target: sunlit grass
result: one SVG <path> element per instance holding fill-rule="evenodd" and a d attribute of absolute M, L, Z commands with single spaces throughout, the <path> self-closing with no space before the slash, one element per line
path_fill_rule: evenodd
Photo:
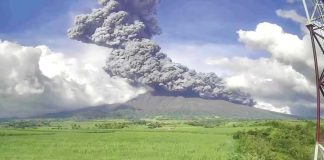
<path fill-rule="evenodd" d="M 304 156 L 311 156 L 313 146 L 312 141 L 315 124 L 309 121 L 297 121 L 293 120 L 275 121 L 230 121 L 225 120 L 195 121 L 178 121 L 174 120 L 170 121 L 166 120 L 160 121 L 150 120 L 146 120 L 144 124 L 131 121 L 119 120 L 97 120 L 92 121 L 51 121 L 49 125 L 43 125 L 35 127 L 23 127 L 19 129 L 15 127 L 8 127 L 8 124 L 0 124 L 0 160 L 112 160 L 221 160 L 225 160 L 229 159 L 233 160 L 244 159 L 250 160 L 263 154 L 263 150 L 270 154 L 261 155 L 269 160 L 285 157 L 290 160 L 291 155 L 296 155 L 293 151 L 298 150 Z M 104 124 L 109 123 L 116 125 L 107 125 L 110 129 L 100 129 L 97 124 Z M 162 125 L 154 129 L 150 127 L 149 123 L 158 123 Z M 286 148 L 284 147 L 289 144 L 293 144 L 298 149 L 292 149 L 292 147 Z M 120 123 L 127 123 L 126 127 L 120 128 Z M 38 122 L 36 120 L 35 124 L 43 124 L 42 121 Z M 283 142 L 284 146 L 277 146 Z M 80 126 L 76 129 L 72 126 Z M 294 141 L 294 137 L 299 138 Z M 33 126 L 33 122 L 29 125 Z"/>
<path fill-rule="evenodd" d="M 48 128 L 42 128 L 33 130 L 14 130 L 2 129 L 0 132 L 0 159 L 21 160 L 35 160 L 44 159 L 49 160 L 53 159 L 64 160 L 87 160 L 91 159 L 96 160 L 118 160 L 122 159 L 143 160 L 164 160 L 168 159 L 172 160 L 176 159 L 193 160 L 214 160 L 216 156 L 218 160 L 226 159 L 233 150 L 234 142 L 232 138 L 232 133 L 238 130 L 238 128 L 210 128 L 194 127 L 181 124 L 174 124 L 156 129 L 149 129 L 142 126 L 134 126 L 123 129 L 102 130 L 94 129 L 92 123 L 82 123 L 82 128 L 78 130 L 63 129 L 69 127 L 70 122 L 64 122 L 62 130 L 56 130 Z"/>

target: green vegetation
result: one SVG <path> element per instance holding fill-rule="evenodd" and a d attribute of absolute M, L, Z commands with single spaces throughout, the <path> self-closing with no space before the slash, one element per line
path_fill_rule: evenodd
<path fill-rule="evenodd" d="M 94 125 L 99 129 L 120 129 L 128 127 L 128 123 L 124 122 L 108 122 L 104 123 L 96 124 Z"/>
<path fill-rule="evenodd" d="M 18 121 L 14 122 L 10 122 L 5 124 L 6 127 L 11 128 L 21 129 L 30 128 L 35 128 L 45 126 L 50 126 L 50 122 L 48 121 Z"/>
<path fill-rule="evenodd" d="M 313 148 L 314 144 L 314 136 L 315 124 L 312 122 L 298 122 L 276 121 L 272 121 L 261 124 L 268 127 L 267 128 L 250 130 L 246 131 L 239 131 L 234 134 L 233 138 L 238 140 L 238 146 L 237 144 L 236 154 L 233 155 L 232 159 L 243 160 L 250 160 L 254 159 L 259 160 L 297 160 L 295 159 L 305 160 L 312 159 Z"/>
<path fill-rule="evenodd" d="M 162 120 L 147 119 L 143 120 L 103 120 L 81 121 L 64 121 L 54 120 L 50 121 L 36 120 L 16 121 L 0 123 L 0 159 L 9 160 L 35 160 L 39 159 L 54 160 L 58 159 L 61 160 L 118 160 L 122 159 L 139 160 L 225 160 L 288 160 L 292 159 L 305 160 L 312 158 L 314 142 L 314 123 L 307 121 L 290 121 L 286 120 L 270 121 L 243 121 L 235 120 L 207 119 L 190 121 L 184 120 Z"/>
<path fill-rule="evenodd" d="M 195 121 L 190 121 L 185 124 L 187 124 L 193 126 L 201 126 L 205 128 L 211 128 L 218 127 L 227 123 L 224 123 L 227 121 L 223 120 L 197 120 Z"/>

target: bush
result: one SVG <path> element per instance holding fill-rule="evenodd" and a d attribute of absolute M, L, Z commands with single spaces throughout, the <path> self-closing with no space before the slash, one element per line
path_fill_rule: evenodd
<path fill-rule="evenodd" d="M 95 128 L 96 127 L 99 129 L 120 129 L 128 127 L 128 123 L 124 122 L 107 122 L 109 123 L 95 124 Z"/>
<path fill-rule="evenodd" d="M 157 122 L 151 122 L 147 124 L 148 128 L 152 129 L 157 128 L 161 128 L 163 125 L 161 123 Z"/>
<path fill-rule="evenodd" d="M 11 128 L 16 128 L 20 129 L 33 128 L 33 129 L 44 126 L 50 126 L 50 122 L 46 121 L 15 121 L 13 122 L 9 122 L 6 126 L 6 127 Z"/>
<path fill-rule="evenodd" d="M 198 121 L 192 121 L 185 123 L 192 126 L 200 126 L 206 128 L 212 128 L 220 126 L 225 124 L 225 122 L 220 120 L 202 120 Z"/>
<path fill-rule="evenodd" d="M 272 121 L 264 123 L 270 128 L 258 129 L 246 131 L 239 131 L 233 134 L 233 139 L 237 139 L 238 143 L 236 150 L 239 154 L 231 159 L 252 159 L 277 160 L 294 160 L 299 159 L 304 160 L 312 158 L 312 150 L 315 143 L 314 138 L 314 127 L 311 123 L 307 123 L 304 125 L 299 124 L 287 123 L 279 121 Z"/>
<path fill-rule="evenodd" d="M 72 125 L 71 123 L 71 128 L 74 130 L 82 128 L 81 127 L 81 126 L 73 123 Z"/>
<path fill-rule="evenodd" d="M 144 120 L 134 120 L 133 119 L 132 124 L 137 125 L 145 125 L 148 123 Z"/>

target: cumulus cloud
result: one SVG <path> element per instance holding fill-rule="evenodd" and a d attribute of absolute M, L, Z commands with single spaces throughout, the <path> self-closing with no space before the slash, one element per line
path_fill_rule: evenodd
<path fill-rule="evenodd" d="M 90 57 L 88 54 L 81 54 L 79 58 L 68 58 L 62 53 L 55 53 L 45 46 L 30 47 L 22 46 L 18 44 L 6 41 L 0 41 L 0 106 L 1 110 L 0 117 L 23 116 L 29 116 L 39 114 L 59 111 L 69 109 L 75 109 L 84 107 L 115 103 L 124 102 L 140 94 L 145 92 L 145 88 L 136 88 L 129 85 L 125 79 L 111 78 L 107 76 L 101 67 L 104 63 L 104 59 L 93 59 L 89 61 L 82 58 Z M 107 56 L 94 53 L 92 53 L 91 57 L 100 57 Z M 99 47 L 94 47 L 98 50 L 104 50 L 105 54 L 110 52 L 106 49 L 99 49 Z"/>
<path fill-rule="evenodd" d="M 296 35 L 284 32 L 282 28 L 278 25 L 264 22 L 257 25 L 256 29 L 253 31 L 246 31 L 240 30 L 237 32 L 239 36 L 239 41 L 245 44 L 249 48 L 267 51 L 272 57 L 285 64 L 290 65 L 297 71 L 309 78 L 314 78 L 313 64 L 313 60 L 310 43 L 310 38 L 308 34 L 307 34 L 300 38 Z"/>
<path fill-rule="evenodd" d="M 291 113 L 290 108 L 297 104 L 295 102 L 305 102 L 312 103 L 314 99 L 314 85 L 308 81 L 306 77 L 292 68 L 292 66 L 284 64 L 273 58 L 267 58 L 251 59 L 244 57 L 235 57 L 233 58 L 216 58 L 207 60 L 206 63 L 222 69 L 229 70 L 228 75 L 224 79 L 226 83 L 229 87 L 243 89 L 249 92 L 258 102 L 255 107 L 275 111 L 286 113 Z"/>
<path fill-rule="evenodd" d="M 253 59 L 245 57 L 226 57 L 210 58 L 205 61 L 208 64 L 214 66 L 219 69 L 227 70 L 224 80 L 229 87 L 238 88 L 249 91 L 258 103 L 254 107 L 280 112 L 308 116 L 314 116 L 315 88 L 315 76 L 313 66 L 313 57 L 308 33 L 300 38 L 296 35 L 287 33 L 278 25 L 266 22 L 264 22 L 257 25 L 256 29 L 251 31 L 238 30 L 239 41 L 244 44 L 247 48 L 257 51 L 265 51 L 270 55 Z M 324 60 L 322 55 L 319 61 Z"/>
<path fill-rule="evenodd" d="M 156 7 L 159 2 L 158 0 L 101 0 L 102 8 L 93 10 L 90 14 L 77 16 L 73 27 L 68 30 L 69 37 L 87 43 L 91 43 L 107 47 L 112 47 L 113 51 L 108 59 L 105 69 L 108 74 L 112 76 L 116 76 L 126 78 L 133 82 L 133 84 L 139 83 L 148 85 L 154 88 L 157 92 L 161 90 L 186 96 L 199 96 L 203 98 L 221 99 L 236 103 L 248 105 L 253 105 L 254 102 L 250 95 L 237 90 L 230 90 L 224 86 L 222 79 L 213 73 L 199 73 L 173 61 L 165 54 L 160 52 L 160 47 L 150 39 L 154 35 L 158 34 L 160 30 L 156 22 Z"/>

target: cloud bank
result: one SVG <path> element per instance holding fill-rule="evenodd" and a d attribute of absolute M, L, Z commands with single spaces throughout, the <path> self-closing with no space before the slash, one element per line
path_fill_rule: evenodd
<path fill-rule="evenodd" d="M 74 25 L 68 32 L 69 37 L 86 43 L 90 43 L 113 48 L 113 50 L 107 61 L 105 69 L 108 75 L 126 78 L 134 84 L 145 84 L 151 86 L 158 92 L 162 90 L 174 94 L 180 94 L 186 96 L 199 96 L 203 98 L 221 99 L 236 103 L 254 106 L 254 101 L 249 94 L 237 90 L 227 88 L 223 83 L 222 79 L 217 76 L 213 73 L 199 73 L 173 61 L 165 54 L 160 52 L 160 47 L 149 38 L 161 32 L 157 25 L 156 16 L 156 7 L 159 2 L 158 0 L 101 0 L 102 8 L 95 9 L 89 14 L 77 16 Z"/>
<path fill-rule="evenodd" d="M 0 117 L 24 116 L 28 116 L 40 114 L 80 108 L 84 107 L 115 103 L 124 102 L 140 94 L 145 92 L 145 88 L 136 88 L 128 84 L 126 80 L 119 78 L 111 78 L 107 76 L 101 66 L 104 65 L 104 58 L 110 50 L 90 45 L 86 46 L 90 48 L 91 52 L 81 54 L 79 58 L 68 58 L 62 53 L 55 53 L 45 46 L 30 47 L 22 46 L 18 44 L 6 41 L 0 41 L 0 110 L 1 108 Z M 90 57 L 99 57 L 96 59 L 87 59 Z"/>
<path fill-rule="evenodd" d="M 284 32 L 284 30 L 278 25 L 266 22 L 258 24 L 255 30 L 250 31 L 238 30 L 239 41 L 244 44 L 248 49 L 266 51 L 269 55 L 269 57 L 263 57 L 255 59 L 251 59 L 246 57 L 234 57 L 230 58 L 224 57 L 207 59 L 206 63 L 210 65 L 229 70 L 228 74 L 225 78 L 226 83 L 229 87 L 244 89 L 253 95 L 258 102 L 256 107 L 269 110 L 306 116 L 312 116 L 315 104 L 315 86 L 312 51 L 311 48 L 308 34 L 305 34 L 301 39 L 296 35 Z"/>

